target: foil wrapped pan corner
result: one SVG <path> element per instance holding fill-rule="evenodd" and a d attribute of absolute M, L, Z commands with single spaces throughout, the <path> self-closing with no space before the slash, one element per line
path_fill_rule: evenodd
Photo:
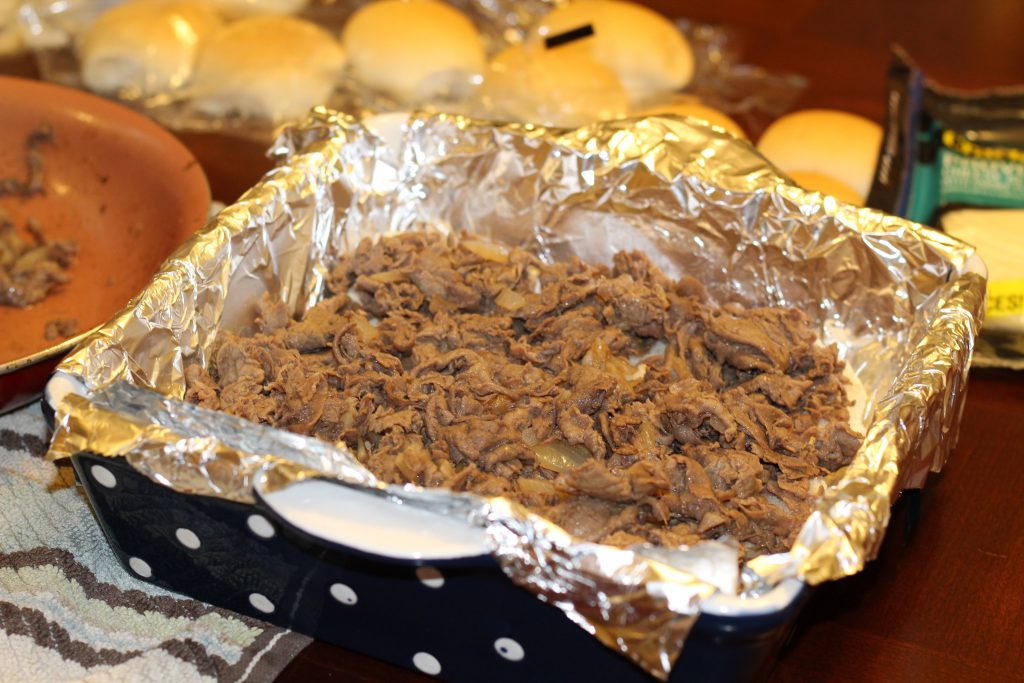
<path fill-rule="evenodd" d="M 330 477 L 351 486 L 375 488 L 397 501 L 456 516 L 485 529 L 495 556 L 511 580 L 562 610 L 577 624 L 660 679 L 667 679 L 704 600 L 717 591 L 756 595 L 793 576 L 812 584 L 854 574 L 877 553 L 895 496 L 940 469 L 956 442 L 971 356 L 984 308 L 985 281 L 972 262 L 972 248 L 919 225 L 798 189 L 743 141 L 680 119 L 659 117 L 603 123 L 573 131 L 490 123 L 452 115 L 413 115 L 405 122 L 401 145 L 387 145 L 368 125 L 320 108 L 304 123 L 283 131 L 272 150 L 280 165 L 169 259 L 147 289 L 60 365 L 85 388 L 60 402 L 50 458 L 65 458 L 84 450 L 125 459 L 151 479 L 179 491 L 250 502 L 257 482 L 269 492 L 308 477 Z M 366 236 L 422 228 L 473 233 L 534 251 L 542 258 L 608 262 L 618 249 L 643 249 L 671 278 L 686 273 L 703 281 L 714 302 L 797 306 L 809 315 L 824 343 L 833 343 L 867 392 L 861 408 L 867 435 L 852 464 L 828 487 L 789 553 L 756 557 L 739 567 L 737 548 L 714 542 L 681 549 L 621 549 L 580 542 L 559 528 L 503 500 L 381 485 L 344 449 L 184 404 L 186 363 L 206 363 L 219 329 L 243 331 L 251 325 L 256 301 L 266 291 L 299 315 L 320 298 L 331 262 Z"/>

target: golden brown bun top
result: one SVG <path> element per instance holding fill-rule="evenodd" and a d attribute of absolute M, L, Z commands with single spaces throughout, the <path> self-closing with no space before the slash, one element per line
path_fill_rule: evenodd
<path fill-rule="evenodd" d="M 143 96 L 164 92 L 181 86 L 188 80 L 201 44 L 222 24 L 219 15 L 205 3 L 174 0 L 134 0 L 114 7 L 103 14 L 79 36 L 77 47 L 84 83 L 91 89 L 101 92 L 112 92 L 125 88 L 135 88 Z"/>
<path fill-rule="evenodd" d="M 850 188 L 862 201 L 867 196 L 873 177 L 882 139 L 882 126 L 862 117 L 841 111 L 818 109 L 811 109 L 792 113 L 778 119 L 768 128 L 757 143 L 758 150 L 770 161 L 791 176 L 795 173 L 816 173 L 835 179 Z"/>
<path fill-rule="evenodd" d="M 390 94 L 405 102 L 414 103 L 455 94 L 471 86 L 470 81 L 481 74 L 485 67 L 485 52 L 483 42 L 476 28 L 468 18 L 449 5 L 433 0 L 377 0 L 362 7 L 349 18 L 341 33 L 341 42 L 348 55 L 353 78 L 367 86 Z"/>
<path fill-rule="evenodd" d="M 344 66 L 345 58 L 343 49 L 330 33 L 310 21 L 288 15 L 261 15 L 239 20 L 225 26 L 213 35 L 201 51 L 200 62 L 204 77 L 214 76 L 229 80 L 242 72 L 256 73 L 289 69 L 308 69 L 314 71 L 329 71 L 336 74 Z"/>
<path fill-rule="evenodd" d="M 265 14 L 293 14 L 302 10 L 307 4 L 307 0 L 208 0 L 209 4 L 226 17 L 235 18 Z"/>
<path fill-rule="evenodd" d="M 344 67 L 344 51 L 332 34 L 311 22 L 293 16 L 263 15 L 242 19 L 227 26 L 213 35 L 201 53 L 191 89 L 195 101 L 201 110 L 212 115 L 224 115 L 234 112 L 245 116 L 276 122 L 301 118 L 314 106 L 327 104 Z"/>
<path fill-rule="evenodd" d="M 593 36 L 577 40 L 558 49 L 587 50 L 593 58 L 616 72 L 634 105 L 660 93 L 679 90 L 691 81 L 694 70 L 694 55 L 689 42 L 670 21 L 656 12 L 640 5 L 620 0 L 578 0 L 551 10 L 531 32 L 528 41 L 534 44 L 542 44 L 546 38 L 588 25 L 593 28 Z"/>

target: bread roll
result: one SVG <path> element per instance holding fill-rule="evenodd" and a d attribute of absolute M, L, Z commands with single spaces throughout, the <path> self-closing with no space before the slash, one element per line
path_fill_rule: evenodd
<path fill-rule="evenodd" d="M 344 51 L 332 35 L 312 22 L 290 16 L 265 15 L 246 18 L 226 26 L 212 36 L 201 53 L 190 92 L 197 110 L 213 116 L 238 115 L 275 123 L 304 117 L 313 106 L 325 104 L 331 95 L 345 63 Z"/>
<path fill-rule="evenodd" d="M 81 34 L 77 46 L 83 81 L 90 90 L 106 94 L 118 93 L 130 97 L 146 97 L 179 88 L 190 78 L 201 43 L 219 27 L 221 22 L 215 11 L 202 2 L 186 2 L 175 0 L 135 0 L 115 7 L 103 14 Z"/>
<path fill-rule="evenodd" d="M 831 196 L 841 201 L 859 206 L 864 206 L 865 196 L 859 193 L 838 179 L 821 173 L 805 171 L 792 171 L 787 174 L 801 187 L 807 190 L 818 192 Z"/>
<path fill-rule="evenodd" d="M 302 10 L 307 4 L 307 0 L 213 0 L 212 5 L 223 15 L 235 18 L 265 14 L 293 14 Z"/>
<path fill-rule="evenodd" d="M 471 21 L 454 8 L 434 0 L 378 0 L 362 7 L 349 18 L 341 34 L 342 44 L 349 58 L 352 76 L 364 85 L 386 93 L 408 104 L 422 103 L 432 99 L 458 97 L 468 92 L 485 67 L 485 51 L 481 37 Z"/>
<path fill-rule="evenodd" d="M 0 0 L 0 56 L 18 53 L 23 49 L 23 43 L 17 21 L 17 11 L 19 4 L 19 0 Z"/>
<path fill-rule="evenodd" d="M 490 64 L 485 81 L 483 98 L 496 116 L 513 120 L 565 127 L 576 127 L 599 121 L 625 116 L 628 111 L 628 98 L 615 73 L 583 52 L 558 48 L 529 50 L 518 45 L 504 49 Z"/>
<path fill-rule="evenodd" d="M 826 188 L 812 186 L 816 178 L 825 177 L 839 182 L 852 192 L 851 203 L 863 205 L 871 185 L 884 131 L 878 124 L 857 115 L 833 110 L 804 110 L 787 115 L 774 122 L 758 141 L 757 148 L 767 159 L 791 176 L 800 175 L 805 179 L 805 188 L 824 192 Z"/>
<path fill-rule="evenodd" d="M 680 89 L 691 81 L 694 70 L 694 55 L 688 41 L 671 22 L 652 10 L 632 3 L 615 0 L 579 0 L 554 9 L 531 31 L 530 42 L 542 45 L 546 38 L 588 25 L 592 27 L 594 35 L 554 49 L 587 50 L 592 58 L 602 63 L 616 73 L 634 105 L 657 94 Z"/>
<path fill-rule="evenodd" d="M 703 104 L 695 100 L 670 101 L 647 107 L 636 113 L 640 116 L 667 115 L 673 115 L 696 118 L 721 128 L 741 139 L 746 139 L 746 134 L 740 125 L 727 115 L 718 110 Z"/>

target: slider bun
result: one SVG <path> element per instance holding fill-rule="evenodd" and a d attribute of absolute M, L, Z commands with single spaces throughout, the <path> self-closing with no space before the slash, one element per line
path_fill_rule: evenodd
<path fill-rule="evenodd" d="M 851 203 L 863 205 L 871 185 L 882 140 L 882 129 L 878 124 L 857 115 L 833 110 L 804 110 L 787 115 L 775 121 L 765 132 L 757 144 L 759 151 L 770 161 L 790 176 L 802 175 L 806 189 L 826 192 L 824 188 L 811 185 L 823 176 L 839 182 L 852 192 Z"/>
<path fill-rule="evenodd" d="M 19 0 L 0 0 L 0 55 L 6 55 L 18 53 L 23 49 L 23 45 L 17 21 L 17 11 Z"/>
<path fill-rule="evenodd" d="M 629 106 L 627 94 L 613 71 L 590 57 L 586 51 L 554 49 L 525 49 L 521 46 L 512 46 L 499 53 L 490 64 L 484 87 L 484 98 L 499 117 L 520 121 L 567 127 L 577 127 L 598 121 L 625 116 Z"/>
<path fill-rule="evenodd" d="M 191 92 L 196 109 L 216 117 L 233 114 L 275 122 L 304 117 L 313 106 L 325 104 L 331 95 L 345 62 L 344 51 L 331 34 L 311 22 L 291 16 L 264 15 L 242 19 L 225 27 L 212 36 L 200 55 Z"/>
<path fill-rule="evenodd" d="M 746 139 L 746 134 L 740 125 L 730 117 L 718 110 L 696 101 L 681 101 L 667 102 L 645 108 L 636 113 L 641 116 L 672 115 L 695 118 L 723 129 L 741 139 Z"/>
<path fill-rule="evenodd" d="M 146 97 L 178 88 L 189 79 L 201 44 L 220 26 L 220 20 L 215 11 L 202 2 L 185 2 L 170 0 L 135 0 L 109 9 L 81 34 L 77 46 L 83 81 L 90 90 L 108 94 L 120 92 L 129 97 Z"/>
<path fill-rule="evenodd" d="M 364 85 L 386 93 L 406 103 L 419 103 L 438 98 L 458 97 L 465 93 L 485 67 L 485 51 L 481 37 L 470 20 L 454 8 L 433 0 L 378 0 L 362 7 L 349 18 L 341 34 L 341 42 L 349 57 L 352 76 Z"/>
<path fill-rule="evenodd" d="M 22 51 L 24 47 L 17 24 L 12 23 L 7 25 L 0 25 L 0 56 L 13 55 Z"/>
<path fill-rule="evenodd" d="M 242 17 L 263 14 L 292 14 L 301 11 L 307 4 L 307 0 L 213 0 L 210 4 L 223 14 L 232 17 Z"/>
<path fill-rule="evenodd" d="M 822 173 L 807 171 L 792 171 L 787 174 L 801 187 L 807 190 L 818 192 L 831 196 L 844 202 L 860 206 L 864 205 L 865 197 L 841 181 Z"/>
<path fill-rule="evenodd" d="M 694 55 L 689 43 L 673 24 L 655 11 L 632 3 L 615 0 L 580 0 L 556 8 L 546 15 L 530 34 L 529 41 L 542 46 L 545 38 L 588 25 L 593 28 L 594 35 L 553 49 L 588 50 L 593 58 L 604 64 L 617 74 L 634 105 L 657 94 L 680 89 L 691 81 L 694 70 Z"/>

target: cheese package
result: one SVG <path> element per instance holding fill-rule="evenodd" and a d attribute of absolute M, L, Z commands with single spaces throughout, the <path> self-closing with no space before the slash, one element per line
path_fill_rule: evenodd
<path fill-rule="evenodd" d="M 974 357 L 975 364 L 1024 368 L 1024 86 L 968 92 L 943 87 L 927 79 L 903 52 L 896 49 L 890 70 L 887 127 L 868 202 L 870 206 L 933 226 L 976 247 L 988 268 L 989 283 L 985 326 Z"/>

